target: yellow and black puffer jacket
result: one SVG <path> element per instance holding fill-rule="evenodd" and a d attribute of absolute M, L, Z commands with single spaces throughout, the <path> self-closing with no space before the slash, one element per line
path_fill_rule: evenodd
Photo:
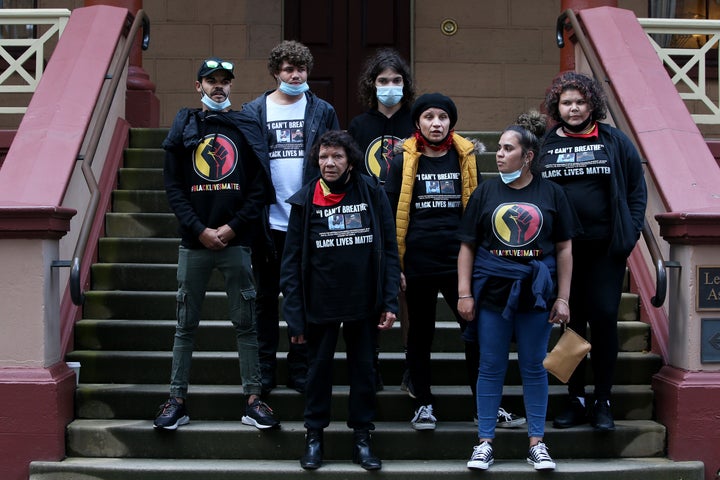
<path fill-rule="evenodd" d="M 417 140 L 411 136 L 403 142 L 402 147 L 403 158 L 402 181 L 396 215 L 396 231 L 401 267 L 404 271 L 404 255 L 406 248 L 405 240 L 410 220 L 410 208 L 419 160 L 422 154 L 417 148 Z M 453 132 L 453 145 L 458 153 L 462 185 L 461 200 L 464 210 L 472 193 L 477 186 L 478 178 L 476 154 L 486 150 L 483 144 L 471 141 Z"/>

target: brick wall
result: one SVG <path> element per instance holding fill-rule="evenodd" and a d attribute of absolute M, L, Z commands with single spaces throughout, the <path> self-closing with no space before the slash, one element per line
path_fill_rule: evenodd
<path fill-rule="evenodd" d="M 458 129 L 467 130 L 493 130 L 502 128 L 520 112 L 540 106 L 546 88 L 559 67 L 559 51 L 555 44 L 555 21 L 560 12 L 561 0 L 456 0 L 441 2 L 434 0 L 415 0 L 413 5 L 414 39 L 412 59 L 419 92 L 440 91 L 455 99 L 459 109 Z M 179 107 L 199 104 L 193 85 L 197 66 L 202 59 L 214 54 L 237 63 L 232 99 L 236 107 L 275 85 L 266 68 L 266 58 L 270 49 L 282 39 L 282 0 L 144 0 L 143 8 L 151 20 L 151 46 L 143 55 L 143 67 L 155 84 L 161 107 L 160 126 L 169 126 Z M 79 0 L 40 0 L 40 8 L 77 8 L 85 4 Z M 638 16 L 647 16 L 647 0 L 619 0 L 619 7 L 633 9 Z M 453 18 L 459 24 L 455 36 L 444 36 L 440 29 L 442 20 Z"/>

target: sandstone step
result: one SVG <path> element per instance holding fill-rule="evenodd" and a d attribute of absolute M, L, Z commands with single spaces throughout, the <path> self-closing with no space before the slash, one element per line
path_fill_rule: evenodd
<path fill-rule="evenodd" d="M 130 131 L 129 146 L 136 148 L 160 148 L 163 140 L 165 139 L 168 133 L 168 128 L 132 128 Z"/>
<path fill-rule="evenodd" d="M 167 399 L 169 386 L 165 384 L 81 383 L 76 394 L 76 418 L 81 419 L 152 419 L 157 412 L 157 407 Z M 189 390 L 188 407 L 191 418 L 198 420 L 240 420 L 244 410 L 237 407 L 242 404 L 242 388 L 238 385 L 191 385 Z M 447 385 L 435 385 L 432 389 L 434 397 L 434 410 L 440 422 L 450 421 L 471 423 L 475 412 L 475 403 L 469 386 Z M 617 385 L 613 391 L 613 414 L 617 420 L 651 420 L 653 413 L 653 391 L 648 385 Z M 378 395 L 377 421 L 410 421 L 416 407 L 412 398 L 399 387 L 399 379 L 395 379 L 394 383 L 386 382 L 385 387 Z M 304 402 L 301 394 L 284 386 L 284 380 L 266 399 L 281 421 L 298 421 L 303 418 Z M 519 415 L 524 415 L 524 408 L 521 385 L 505 385 L 503 392 L 502 408 Z M 347 418 L 349 386 L 333 386 L 332 415 L 335 420 L 340 421 Z M 549 389 L 548 419 L 552 419 L 566 407 L 567 389 L 564 385 L 552 384 Z"/>
<path fill-rule="evenodd" d="M 172 347 L 173 337 L 176 324 L 176 320 L 133 319 L 104 320 L 100 319 L 82 319 L 75 324 L 75 348 L 79 350 L 152 350 L 169 351 Z M 231 322 L 223 320 L 202 321 L 196 335 L 196 351 L 218 350 L 223 351 L 234 351 L 236 347 Z M 649 349 L 650 331 L 648 325 L 638 321 L 623 321 L 618 324 L 620 351 L 642 351 Z M 452 321 L 437 321 L 433 346 L 433 352 L 457 351 L 462 348 L 459 339 L 459 325 Z M 384 352 L 401 351 L 403 345 L 399 321 L 392 328 L 379 336 L 380 350 Z M 279 352 L 288 352 L 287 328 L 284 321 L 280 323 Z M 552 347 L 560 334 L 560 326 L 554 326 L 549 343 Z M 344 340 L 340 337 L 337 349 L 344 352 Z"/>
<path fill-rule="evenodd" d="M 217 460 L 171 459 L 167 460 L 128 458 L 81 458 L 73 457 L 60 462 L 33 462 L 30 467 L 30 480 L 77 480 L 82 479 L 105 480 L 195 480 L 209 478 L 216 480 L 235 480 L 239 478 L 251 478 L 255 480 L 273 480 L 280 478 L 287 480 L 306 480 L 310 476 L 320 479 L 334 480 L 341 479 L 367 479 L 369 474 L 358 466 L 351 463 L 348 458 L 328 461 L 321 469 L 310 473 L 301 469 L 297 460 Z M 603 460 L 591 459 L 557 459 L 557 469 L 549 475 L 555 480 L 581 480 L 585 479 L 622 480 L 636 480 L 641 477 L 656 480 L 703 480 L 703 464 L 699 462 L 673 462 L 664 458 L 620 458 Z M 382 470 L 371 473 L 373 478 L 393 480 L 435 480 L 439 478 L 456 479 L 477 478 L 478 473 L 470 471 L 465 466 L 465 460 L 390 460 L 384 459 Z M 502 480 L 538 479 L 538 474 L 521 458 L 498 460 L 484 476 Z"/>
<path fill-rule="evenodd" d="M 172 352 L 132 351 L 107 351 L 75 350 L 67 355 L 67 361 L 76 361 L 82 364 L 81 380 L 86 383 L 165 383 L 169 377 Z M 193 353 L 193 366 L 190 379 L 191 384 L 224 384 L 239 377 L 239 366 L 236 352 L 199 352 Z M 649 384 L 652 377 L 662 366 L 661 358 L 657 354 L 640 352 L 623 352 L 618 355 L 615 379 L 615 385 L 632 384 Z M 443 353 L 433 352 L 431 373 L 436 385 L 466 385 L 467 379 L 464 364 L 464 353 Z M 400 378 L 405 369 L 405 357 L 404 353 L 380 352 L 381 372 L 388 378 Z M 347 378 L 346 357 L 345 352 L 338 352 L 335 357 L 333 374 L 335 383 L 339 385 L 348 384 Z M 516 353 L 511 353 L 506 379 L 507 385 L 520 384 L 520 380 Z M 277 359 L 279 366 L 284 372 L 285 359 L 281 357 Z M 592 379 L 588 361 L 587 378 Z"/>
<path fill-rule="evenodd" d="M 161 458 L 284 460 L 299 458 L 303 451 L 305 429 L 302 422 L 283 422 L 280 430 L 261 431 L 237 421 L 193 421 L 173 432 L 154 431 L 151 420 L 134 420 L 75 420 L 67 428 L 67 455 L 72 457 Z M 665 427 L 653 421 L 616 421 L 616 430 L 609 434 L 598 434 L 588 425 L 564 430 L 553 429 L 548 421 L 545 438 L 554 459 L 575 458 L 611 459 L 641 457 L 658 457 L 664 455 L 665 441 Z M 415 432 L 408 422 L 377 422 L 373 439 L 374 449 L 381 458 L 397 460 L 466 460 L 477 442 L 477 430 L 471 422 L 439 422 L 435 431 Z M 497 429 L 495 443 L 496 459 L 522 459 L 527 453 L 527 430 L 520 429 Z M 353 432 L 340 420 L 325 429 L 325 459 L 339 460 L 348 458 Z"/>

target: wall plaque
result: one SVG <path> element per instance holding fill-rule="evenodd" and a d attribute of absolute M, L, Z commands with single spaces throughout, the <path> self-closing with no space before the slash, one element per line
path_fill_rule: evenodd
<path fill-rule="evenodd" d="M 701 345 L 701 363 L 720 363 L 720 319 L 716 318 L 701 318 L 701 336 L 702 340 Z"/>
<path fill-rule="evenodd" d="M 720 310 L 720 266 L 697 266 L 697 290 L 696 308 L 698 311 L 713 310 Z"/>

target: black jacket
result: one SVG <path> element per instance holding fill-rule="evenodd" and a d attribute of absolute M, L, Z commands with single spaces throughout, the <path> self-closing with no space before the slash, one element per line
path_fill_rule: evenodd
<path fill-rule="evenodd" d="M 400 270 L 392 211 L 384 191 L 375 178 L 356 174 L 351 176 L 363 199 L 369 206 L 372 225 L 373 238 L 372 261 L 375 268 L 371 270 L 374 277 L 357 279 L 358 289 L 367 289 L 368 293 L 374 296 L 374 311 L 371 315 L 378 318 L 381 313 L 386 311 L 397 313 L 398 309 L 397 296 L 399 290 Z M 304 333 L 306 320 L 305 297 L 303 286 L 310 284 L 306 280 L 308 273 L 309 257 L 308 233 L 314 188 L 319 177 L 306 185 L 287 201 L 293 205 L 282 260 L 280 283 L 284 298 L 283 307 L 283 318 L 287 319 L 290 336 L 296 336 Z M 343 275 L 357 275 L 357 272 L 339 272 Z"/>

